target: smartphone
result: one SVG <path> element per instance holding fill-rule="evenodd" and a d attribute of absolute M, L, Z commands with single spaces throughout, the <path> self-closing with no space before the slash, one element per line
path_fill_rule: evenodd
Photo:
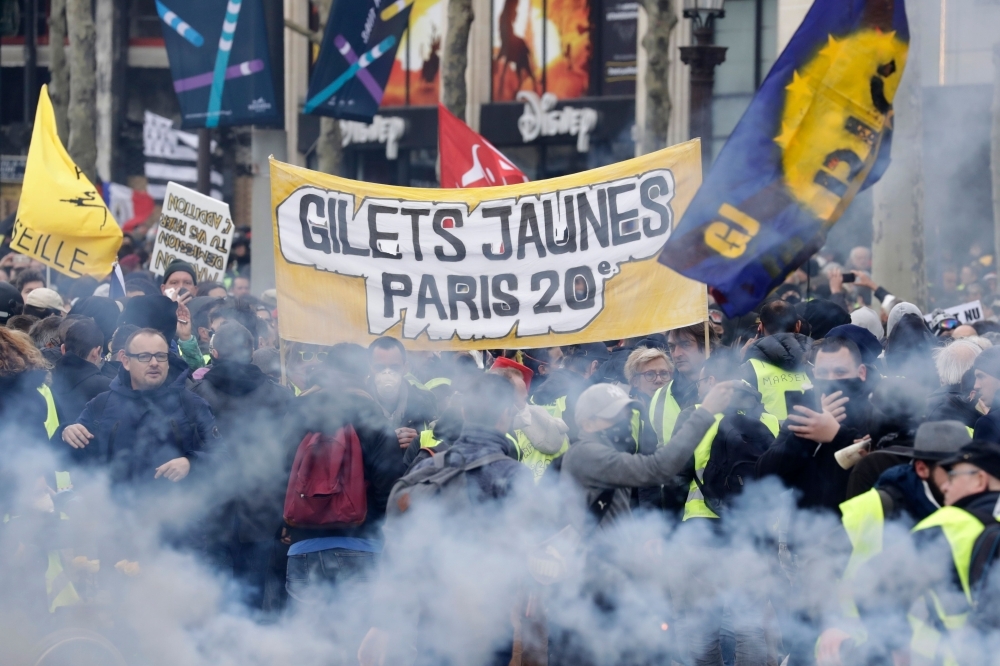
<path fill-rule="evenodd" d="M 183 289 L 182 287 L 178 294 L 178 298 L 182 298 L 191 292 L 185 287 Z"/>
<path fill-rule="evenodd" d="M 795 406 L 803 406 L 815 412 L 822 411 L 818 402 L 818 397 L 814 390 L 801 392 L 797 391 L 789 391 L 785 393 L 786 410 L 788 414 L 798 413 L 794 409 Z"/>
<path fill-rule="evenodd" d="M 847 272 L 842 274 L 842 283 L 851 283 L 855 282 L 856 278 L 855 274 L 851 272 Z"/>

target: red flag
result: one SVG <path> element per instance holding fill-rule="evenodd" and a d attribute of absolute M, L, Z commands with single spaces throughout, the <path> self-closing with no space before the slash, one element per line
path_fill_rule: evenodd
<path fill-rule="evenodd" d="M 438 112 L 439 126 L 439 151 L 441 166 L 441 188 L 487 187 L 527 182 L 528 178 L 494 146 L 439 104 Z"/>

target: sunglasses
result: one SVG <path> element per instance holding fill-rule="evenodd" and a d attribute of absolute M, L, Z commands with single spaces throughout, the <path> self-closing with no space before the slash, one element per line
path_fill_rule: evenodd
<path fill-rule="evenodd" d="M 310 362 L 314 360 L 318 360 L 321 361 L 327 359 L 328 352 L 322 351 L 318 352 L 306 351 L 299 351 L 300 359 L 305 362 Z"/>

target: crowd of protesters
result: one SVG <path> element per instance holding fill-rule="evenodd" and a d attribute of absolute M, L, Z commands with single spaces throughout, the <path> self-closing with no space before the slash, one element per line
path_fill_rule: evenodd
<path fill-rule="evenodd" d="M 134 510 L 178 506 L 198 519 L 165 521 L 155 539 L 196 557 L 229 584 L 234 601 L 261 623 L 322 608 L 355 581 L 376 581 L 393 548 L 392 533 L 425 503 L 444 503 L 450 515 L 503 504 L 516 494 L 552 492 L 568 499 L 563 513 L 575 549 L 642 516 L 657 515 L 668 524 L 705 524 L 725 536 L 745 488 L 772 478 L 805 514 L 826 513 L 843 521 L 838 579 L 845 607 L 837 619 L 797 621 L 808 630 L 786 633 L 777 598 L 727 600 L 724 590 L 706 590 L 715 599 L 705 613 L 687 615 L 678 602 L 679 642 L 663 655 L 602 656 L 582 648 L 573 628 L 550 622 L 538 633 L 517 624 L 487 663 L 656 663 L 764 665 L 781 664 L 963 663 L 954 654 L 967 632 L 991 632 L 999 619 L 990 573 L 1000 539 L 1000 328 L 992 309 L 996 277 L 978 246 L 959 271 L 945 270 L 932 298 L 938 307 L 980 300 L 984 316 L 970 325 L 941 311 L 924 313 L 872 281 L 870 250 L 856 247 L 843 261 L 822 251 L 749 315 L 731 321 L 713 304 L 706 322 L 641 337 L 549 348 L 436 353 L 408 351 L 395 337 L 380 337 L 367 346 L 278 343 L 278 310 L 274 291 L 251 297 L 249 279 L 237 269 L 222 283 L 199 283 L 193 266 L 175 260 L 159 278 L 140 268 L 141 256 L 126 254 L 125 297 L 111 299 L 108 283 L 86 278 L 53 286 L 31 261 L 10 253 L 0 263 L 0 446 L 0 568 L 19 570 L 17 599 L 32 599 L 54 628 L 96 597 L 92 561 L 115 563 L 101 574 L 137 575 L 142 567 L 127 536 L 97 544 L 65 543 L 40 561 L 24 554 L 50 551 L 45 544 L 28 544 L 17 526 L 42 513 L 72 525 L 74 510 L 66 501 L 76 476 L 106 475 L 111 501 Z M 894 521 L 914 530 L 914 541 L 952 548 L 943 587 L 911 590 L 910 626 L 898 636 L 864 631 L 871 609 L 857 601 L 859 570 L 882 549 L 883 526 Z M 795 520 L 775 531 L 772 560 L 794 584 L 819 575 L 797 550 Z M 368 635 L 349 637 L 362 664 L 391 663 L 393 636 L 373 612 Z M 525 576 L 558 586 L 566 558 L 557 539 L 525 564 Z M 11 451 L 32 447 L 49 451 L 55 466 L 37 476 L 11 464 Z M 591 603 L 612 613 L 616 603 L 610 590 L 595 583 Z M 409 647 L 431 664 L 438 647 L 430 640 Z M 378 605 L 386 590 L 351 605 Z M 184 497 L 211 497 L 192 509 Z M 583 569 L 599 567 L 592 553 Z"/>

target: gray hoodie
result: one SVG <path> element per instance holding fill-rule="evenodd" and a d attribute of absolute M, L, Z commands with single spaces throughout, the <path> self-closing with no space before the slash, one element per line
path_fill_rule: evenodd
<path fill-rule="evenodd" d="M 669 483 L 684 469 L 701 440 L 714 423 L 714 415 L 699 407 L 674 434 L 667 445 L 659 448 L 653 455 L 638 455 L 616 450 L 602 433 L 582 433 L 563 456 L 561 475 L 561 483 L 574 482 L 585 490 L 587 506 L 593 505 L 602 492 L 610 488 L 616 488 L 611 506 L 602 519 L 600 526 L 607 527 L 614 521 L 630 515 L 630 488 L 656 486 Z"/>

